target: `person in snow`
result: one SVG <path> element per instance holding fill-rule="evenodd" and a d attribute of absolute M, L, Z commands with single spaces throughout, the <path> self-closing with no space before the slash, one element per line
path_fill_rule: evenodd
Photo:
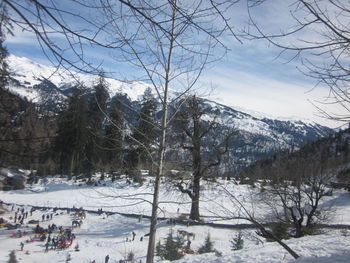
<path fill-rule="evenodd" d="M 132 235 L 132 241 L 136 240 L 135 239 L 136 234 L 133 230 Z"/>
<path fill-rule="evenodd" d="M 49 242 L 50 241 L 46 242 L 45 247 L 45 252 L 48 252 L 50 244 Z"/>
<path fill-rule="evenodd" d="M 22 241 L 20 244 L 21 251 L 23 251 L 24 245 L 24 243 Z"/>
<path fill-rule="evenodd" d="M 191 243 L 191 242 L 188 238 L 187 243 L 187 244 L 186 248 L 189 249 L 190 249 Z"/>
<path fill-rule="evenodd" d="M 105 258 L 105 263 L 108 263 L 109 259 L 109 255 L 108 254 Z"/>

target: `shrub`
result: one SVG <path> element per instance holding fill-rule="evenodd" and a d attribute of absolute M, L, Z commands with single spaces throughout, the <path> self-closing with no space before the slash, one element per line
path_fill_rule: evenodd
<path fill-rule="evenodd" d="M 281 240 L 284 239 L 288 239 L 290 237 L 289 230 L 289 224 L 288 224 L 284 222 L 278 222 L 280 223 L 273 224 L 271 228 L 271 230 L 274 236 Z"/>
<path fill-rule="evenodd" d="M 321 228 L 318 228 L 316 224 L 310 224 L 309 226 L 305 227 L 304 226 L 303 233 L 305 235 L 315 235 L 322 234 L 322 232 Z"/>
<path fill-rule="evenodd" d="M 135 260 L 135 255 L 133 251 L 130 251 L 127 256 L 127 261 L 130 262 L 134 262 Z"/>
<path fill-rule="evenodd" d="M 280 240 L 290 238 L 291 235 L 289 231 L 289 224 L 284 222 L 279 222 L 277 223 L 273 223 L 270 228 L 271 232 L 271 234 L 274 234 L 272 235 Z M 269 242 L 274 242 L 275 240 L 269 235 L 265 235 L 263 232 L 259 231 L 258 230 L 257 234 L 265 238 Z"/>
<path fill-rule="evenodd" d="M 15 250 L 11 251 L 9 255 L 9 259 L 8 263 L 18 263 L 17 259 L 16 258 L 15 251 L 13 251 Z"/>

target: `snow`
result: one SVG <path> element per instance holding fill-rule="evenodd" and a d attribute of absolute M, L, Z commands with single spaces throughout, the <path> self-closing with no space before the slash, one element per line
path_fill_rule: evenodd
<path fill-rule="evenodd" d="M 95 75 L 84 74 L 75 72 L 69 72 L 61 69 L 57 70 L 55 67 L 39 64 L 27 58 L 10 55 L 8 61 L 9 67 L 13 77 L 18 81 L 20 85 L 16 84 L 12 84 L 9 86 L 9 90 L 33 102 L 39 102 L 39 92 L 33 88 L 34 85 L 38 85 L 45 79 L 49 80 L 58 87 L 63 90 L 64 89 L 76 85 L 78 82 L 89 87 L 93 86 L 96 82 L 97 78 Z M 110 78 L 106 78 L 106 81 L 109 85 L 108 90 L 111 96 L 115 95 L 115 93 L 120 92 L 126 93 L 133 100 L 135 100 L 142 95 L 144 91 L 148 86 L 146 83 L 138 82 L 129 83 L 120 81 L 120 80 Z"/>
<path fill-rule="evenodd" d="M 220 258 L 213 253 L 198 255 L 187 255 L 176 263 L 197 263 L 202 262 L 231 263 L 235 262 L 256 263 L 292 262 L 299 263 L 349 262 L 350 230 L 342 230 L 326 229 L 322 234 L 284 241 L 302 257 L 295 261 L 281 246 L 274 242 L 267 242 L 255 234 L 255 230 L 251 228 L 243 229 L 244 249 L 237 251 L 231 251 L 229 240 L 238 233 L 238 229 L 218 227 L 210 227 L 206 225 L 170 225 L 164 220 L 160 220 L 158 224 L 157 236 L 156 240 L 163 240 L 171 230 L 176 234 L 179 229 L 195 233 L 195 239 L 191 241 L 191 248 L 196 250 L 204 243 L 205 237 L 209 233 L 216 249 L 223 254 Z M 30 237 L 14 238 L 10 237 L 15 230 L 0 229 L 0 262 L 7 262 L 10 251 L 15 249 L 18 262 L 32 263 L 37 262 L 65 262 L 68 254 L 72 256 L 72 262 L 83 263 L 90 263 L 94 258 L 97 262 L 104 262 L 104 257 L 109 253 L 111 263 L 120 262 L 131 250 L 135 255 L 137 262 L 145 262 L 148 236 L 141 242 L 139 238 L 149 232 L 149 222 L 147 218 L 134 217 L 127 217 L 117 214 L 112 215 L 88 213 L 81 227 L 74 228 L 73 232 L 77 237 L 70 249 L 59 251 L 50 250 L 45 253 L 44 243 L 38 241 L 31 243 L 25 243 L 24 251 L 20 251 L 19 247 L 20 241 L 24 242 Z M 69 214 L 63 208 L 76 206 L 96 211 L 101 208 L 105 211 L 109 211 L 149 215 L 151 210 L 150 204 L 146 202 L 140 203 L 136 200 L 129 200 L 129 194 L 143 194 L 144 199 L 151 200 L 152 186 L 152 177 L 147 177 L 145 184 L 141 186 L 137 184 L 128 184 L 124 178 L 115 182 L 105 181 L 105 185 L 93 186 L 80 185 L 79 181 L 65 181 L 59 178 L 51 178 L 30 186 L 23 190 L 0 192 L 0 200 L 24 206 L 26 210 L 31 209 L 30 205 L 62 208 L 56 211 L 52 221 L 40 222 L 40 226 L 45 227 L 52 223 L 65 228 L 71 227 L 73 213 Z M 237 198 L 246 204 L 248 208 L 254 210 L 257 217 L 264 217 L 269 214 L 263 204 L 259 202 L 259 191 L 247 185 L 238 185 L 232 182 L 219 181 L 218 185 L 214 183 L 203 183 L 202 191 L 201 213 L 205 221 L 220 223 L 245 223 L 241 221 L 236 221 L 229 219 L 218 221 L 216 215 L 228 216 L 236 211 L 234 207 L 223 190 L 219 185 L 223 185 Z M 189 200 L 163 181 L 160 199 L 160 217 L 178 217 L 189 212 Z M 332 206 L 335 215 L 332 219 L 331 224 L 346 224 L 350 226 L 350 198 L 347 192 L 338 190 L 323 203 Z M 44 211 L 35 210 L 29 219 L 42 220 L 42 214 L 52 213 L 53 209 Z M 4 205 L 7 210 L 1 217 L 11 221 L 18 206 L 11 212 L 11 206 Z M 31 225 L 22 229 L 30 232 L 35 225 Z M 75 244 L 79 244 L 80 251 L 74 251 Z M 133 230 L 136 234 L 135 240 L 131 242 Z M 131 206 L 127 205 L 135 202 L 139 204 Z M 163 262 L 158 257 L 156 262 Z"/>

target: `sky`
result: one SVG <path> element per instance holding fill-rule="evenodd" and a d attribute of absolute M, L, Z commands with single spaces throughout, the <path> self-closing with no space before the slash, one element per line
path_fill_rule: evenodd
<path fill-rule="evenodd" d="M 314 104 L 332 113 L 339 113 L 343 110 L 335 105 L 326 105 L 322 103 L 328 95 L 329 91 L 327 87 L 316 86 L 317 81 L 306 76 L 301 65 L 301 61 L 297 59 L 289 61 L 294 54 L 289 52 L 280 55 L 281 50 L 263 40 L 250 40 L 241 38 L 242 43 L 232 37 L 223 39 L 229 50 L 221 60 L 208 66 L 203 72 L 198 84 L 201 88 L 200 93 L 221 103 L 241 109 L 255 114 L 266 115 L 270 117 L 280 118 L 307 119 L 331 127 L 339 127 L 343 123 L 337 123 L 321 116 Z M 27 57 L 39 63 L 50 65 L 36 38 L 32 33 L 15 28 L 13 37 L 9 35 L 5 43 L 10 53 L 19 56 Z M 253 14 L 256 19 L 265 21 L 265 28 L 269 31 L 279 30 L 275 25 L 288 25 L 293 22 L 290 18 L 289 13 L 291 0 L 285 1 L 271 0 L 269 5 L 260 7 Z M 124 63 L 115 60 L 108 51 L 89 47 L 86 52 L 90 60 L 97 63 L 104 62 L 103 67 L 116 73 L 119 78 L 130 73 L 130 68 Z M 246 1 L 242 1 L 227 14 L 235 26 L 234 30 L 238 32 L 247 27 L 248 16 L 246 9 Z M 78 19 L 69 17 L 69 23 L 79 23 Z M 67 9 L 69 1 L 63 1 L 63 6 Z M 57 35 L 58 43 L 61 37 Z"/>

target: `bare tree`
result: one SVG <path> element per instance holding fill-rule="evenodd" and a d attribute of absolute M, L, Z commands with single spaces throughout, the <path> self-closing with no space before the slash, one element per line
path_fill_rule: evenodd
<path fill-rule="evenodd" d="M 300 257 L 298 253 L 296 252 L 284 242 L 273 233 L 270 229 L 266 228 L 260 220 L 255 217 L 253 212 L 249 211 L 246 207 L 246 205 L 241 202 L 238 198 L 225 188 L 225 187 L 221 186 L 224 192 L 227 196 L 229 201 L 237 208 L 235 212 L 225 206 L 225 204 L 217 204 L 221 207 L 221 211 L 226 212 L 227 217 L 224 219 L 237 219 L 246 220 L 252 223 L 259 231 L 258 235 L 262 235 L 275 241 L 285 249 L 292 257 L 296 259 Z"/>
<path fill-rule="evenodd" d="M 208 175 L 212 169 L 221 165 L 223 156 L 227 153 L 230 146 L 232 146 L 232 139 L 236 133 L 233 128 L 224 127 L 219 124 L 215 117 L 211 120 L 207 119 L 212 117 L 208 115 L 208 109 L 205 105 L 202 100 L 194 95 L 191 95 L 185 99 L 176 116 L 174 121 L 180 130 L 179 137 L 176 141 L 180 141 L 180 147 L 189 152 L 191 157 L 191 162 L 190 166 L 192 171 L 192 180 L 187 184 L 182 180 L 176 184 L 177 188 L 183 193 L 187 194 L 191 199 L 191 204 L 190 219 L 195 220 L 200 220 L 199 208 L 200 194 L 200 185 L 201 179 Z"/>
<path fill-rule="evenodd" d="M 334 113 L 323 109 L 322 105 L 314 104 L 325 117 L 340 121 L 346 122 L 350 122 L 350 106 L 349 85 L 350 77 L 348 64 L 347 62 L 349 55 L 350 32 L 348 28 L 350 9 L 350 2 L 339 0 L 320 1 L 316 0 L 311 1 L 301 0 L 289 1 L 284 7 L 290 10 L 280 10 L 290 15 L 289 19 L 285 17 L 285 24 L 275 24 L 271 21 L 262 21 L 256 14 L 265 8 L 269 9 L 269 1 L 261 0 L 248 0 L 248 8 L 251 27 L 245 31 L 248 37 L 255 39 L 264 39 L 273 45 L 281 48 L 282 52 L 288 55 L 292 54 L 292 59 L 300 58 L 304 67 L 303 72 L 317 81 L 317 84 L 322 84 L 329 87 L 329 95 L 324 104 L 335 104 L 339 106 L 343 109 L 343 113 Z"/>
<path fill-rule="evenodd" d="M 327 167 L 324 153 L 320 152 L 311 157 L 307 158 L 302 155 L 290 154 L 276 160 L 273 166 L 264 173 L 268 173 L 272 176 L 270 185 L 264 187 L 262 198 L 265 203 L 269 205 L 273 214 L 272 218 L 286 225 L 292 225 L 295 237 L 301 237 L 310 232 L 317 223 L 325 222 L 328 218 L 328 213 L 329 207 L 322 206 L 322 201 L 331 192 L 330 181 L 333 177 L 332 170 Z"/>

